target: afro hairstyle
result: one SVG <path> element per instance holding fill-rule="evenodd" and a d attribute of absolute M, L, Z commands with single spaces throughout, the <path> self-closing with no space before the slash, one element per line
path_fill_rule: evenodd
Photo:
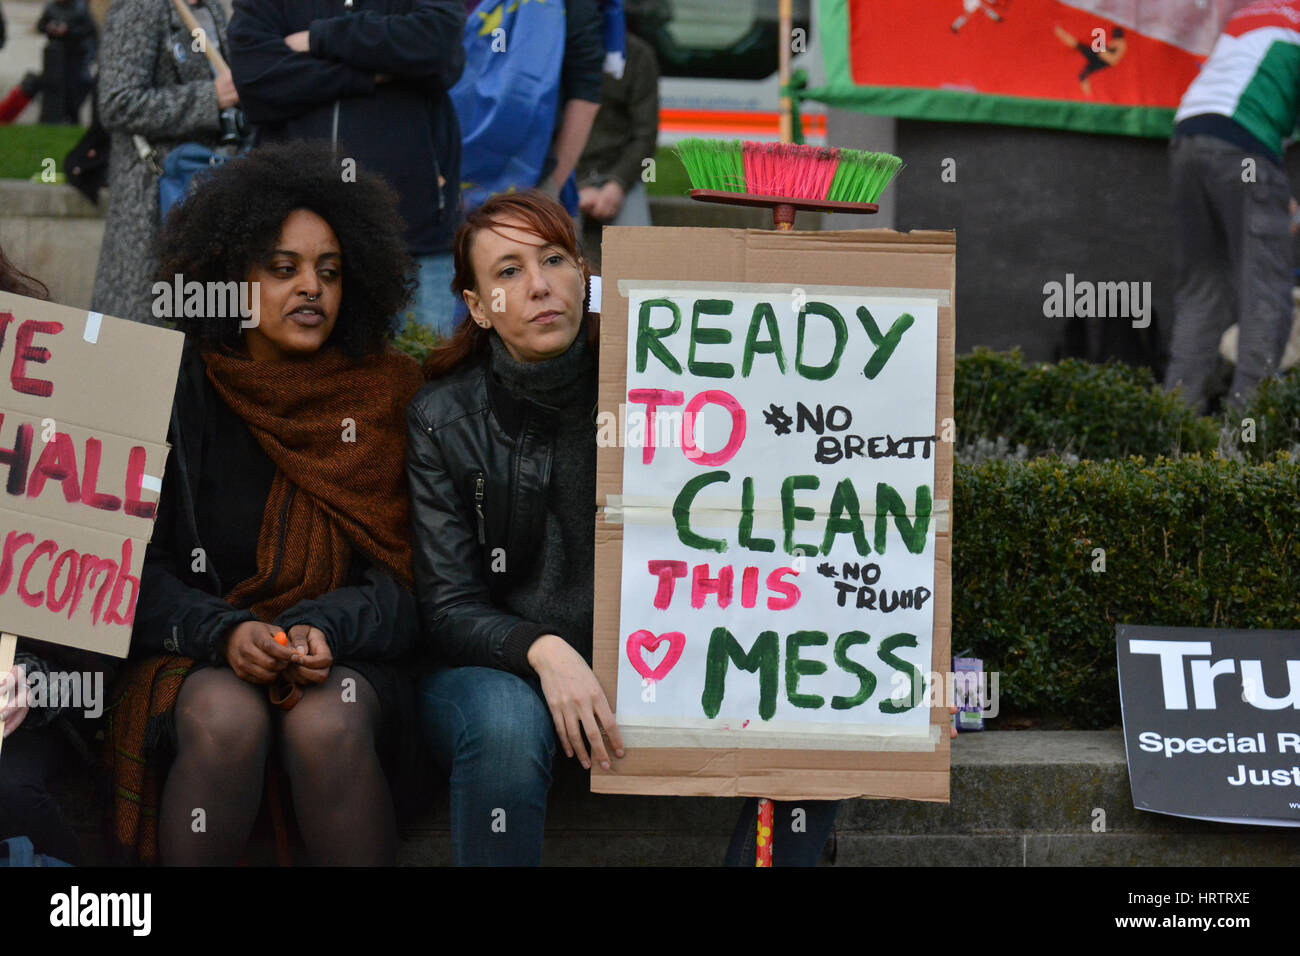
<path fill-rule="evenodd" d="M 320 216 L 335 232 L 342 254 L 342 297 L 337 325 L 326 344 L 337 346 L 354 359 L 381 351 L 394 334 L 397 315 L 409 304 L 415 289 L 417 266 L 407 252 L 396 192 L 378 175 L 358 166 L 354 176 L 329 143 L 322 141 L 294 141 L 264 146 L 201 173 L 185 199 L 170 211 L 159 237 L 159 281 L 171 285 L 177 276 L 202 283 L 244 281 L 254 265 L 265 260 L 276 246 L 284 222 L 294 210 L 306 209 Z M 241 333 L 238 316 L 176 316 L 176 326 L 202 348 L 238 347 Z"/>

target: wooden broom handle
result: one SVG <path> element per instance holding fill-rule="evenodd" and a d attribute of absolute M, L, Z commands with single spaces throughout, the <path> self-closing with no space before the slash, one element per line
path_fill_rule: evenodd
<path fill-rule="evenodd" d="M 793 0 L 779 0 L 778 12 L 780 41 L 778 67 L 779 82 L 783 91 L 779 101 L 779 130 L 780 142 L 793 143 L 792 101 L 787 91 L 791 76 L 791 53 L 793 18 Z M 772 846 L 774 834 L 772 801 L 766 798 L 759 798 L 757 815 L 756 866 L 763 867 L 772 867 Z M 789 231 L 793 229 L 795 210 L 792 205 L 780 204 L 773 208 L 774 227 L 779 231 Z"/>
<path fill-rule="evenodd" d="M 791 75 L 793 12 L 793 0 L 779 0 L 779 32 L 780 36 L 779 55 L 779 83 L 783 90 L 779 102 L 779 133 L 781 142 L 790 143 L 794 141 L 793 136 L 792 102 L 788 92 Z"/>
<path fill-rule="evenodd" d="M 214 38 L 205 38 L 204 49 L 207 58 L 214 69 L 219 73 L 229 69 L 218 48 L 219 42 Z M 178 14 L 192 35 L 202 29 L 192 13 L 186 0 L 171 0 Z"/>

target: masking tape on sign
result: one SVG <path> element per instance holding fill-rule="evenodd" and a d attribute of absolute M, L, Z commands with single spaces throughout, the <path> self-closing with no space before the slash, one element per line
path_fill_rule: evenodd
<path fill-rule="evenodd" d="M 638 715 L 618 713 L 615 717 L 623 743 L 628 747 L 649 748 L 681 747 L 730 749 L 735 748 L 846 751 L 934 752 L 938 746 L 941 733 L 948 733 L 948 724 L 892 728 L 884 725 L 810 724 L 797 726 L 788 721 L 783 724 L 788 730 L 769 729 L 755 722 L 745 726 L 738 722 L 721 726 L 724 721 L 687 718 L 662 718 L 653 725 L 637 725 Z"/>
<path fill-rule="evenodd" d="M 688 294 L 699 293 L 750 294 L 786 297 L 794 296 L 801 289 L 806 298 L 821 296 L 845 296 L 859 299 L 880 298 L 931 299 L 941 308 L 951 305 L 951 294 L 949 289 L 826 285 L 804 284 L 796 283 L 724 282 L 689 280 L 656 280 L 620 279 L 617 283 L 618 294 L 626 299 L 636 293 L 657 292 Z"/>
<path fill-rule="evenodd" d="M 637 524 L 648 525 L 671 525 L 676 523 L 672 511 L 674 500 L 660 496 L 642 496 L 607 494 L 603 514 L 605 523 L 611 525 Z M 742 509 L 736 507 L 712 508 L 693 506 L 691 510 L 692 521 L 700 526 L 735 524 Z M 754 501 L 753 512 L 756 527 L 780 527 L 783 510 L 778 499 L 758 499 Z M 936 534 L 946 533 L 949 528 L 949 499 L 939 499 L 932 502 L 931 517 Z M 813 519 L 829 517 L 829 500 L 810 505 L 800 501 L 800 507 L 812 507 Z M 875 518 L 876 512 L 871 509 L 859 510 L 859 515 L 864 521 Z M 908 516 L 915 517 L 915 500 L 905 503 Z"/>

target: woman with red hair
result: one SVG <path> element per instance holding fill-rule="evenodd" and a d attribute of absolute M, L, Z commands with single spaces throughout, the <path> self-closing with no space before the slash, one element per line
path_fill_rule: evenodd
<path fill-rule="evenodd" d="M 408 477 L 412 492 L 413 569 L 424 632 L 441 660 L 420 686 L 418 703 L 426 738 L 439 764 L 450 773 L 453 853 L 456 864 L 539 864 L 552 761 L 557 739 L 566 756 L 607 767 L 624 753 L 610 704 L 591 670 L 594 557 L 598 318 L 586 308 L 587 274 L 570 219 L 559 204 L 536 192 L 498 195 L 470 214 L 456 237 L 454 291 L 464 297 L 470 316 L 453 339 L 425 362 L 429 382 L 408 406 Z M 792 807 L 776 807 L 776 863 L 815 863 L 833 823 L 835 804 L 805 800 L 806 829 L 786 827 Z M 727 862 L 753 865 L 756 801 L 746 801 Z M 504 811 L 507 826 L 494 826 Z"/>

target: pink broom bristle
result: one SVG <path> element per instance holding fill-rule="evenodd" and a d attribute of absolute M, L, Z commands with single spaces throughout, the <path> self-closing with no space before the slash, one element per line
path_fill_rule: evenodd
<path fill-rule="evenodd" d="M 746 191 L 752 194 L 804 199 L 824 199 L 829 190 L 839 163 L 839 150 L 834 148 L 746 141 L 743 145 L 743 166 L 746 183 Z"/>
<path fill-rule="evenodd" d="M 747 192 L 761 194 L 759 183 L 765 183 L 765 177 L 762 168 L 763 159 L 760 144 L 745 142 L 743 150 L 743 165 Z"/>

